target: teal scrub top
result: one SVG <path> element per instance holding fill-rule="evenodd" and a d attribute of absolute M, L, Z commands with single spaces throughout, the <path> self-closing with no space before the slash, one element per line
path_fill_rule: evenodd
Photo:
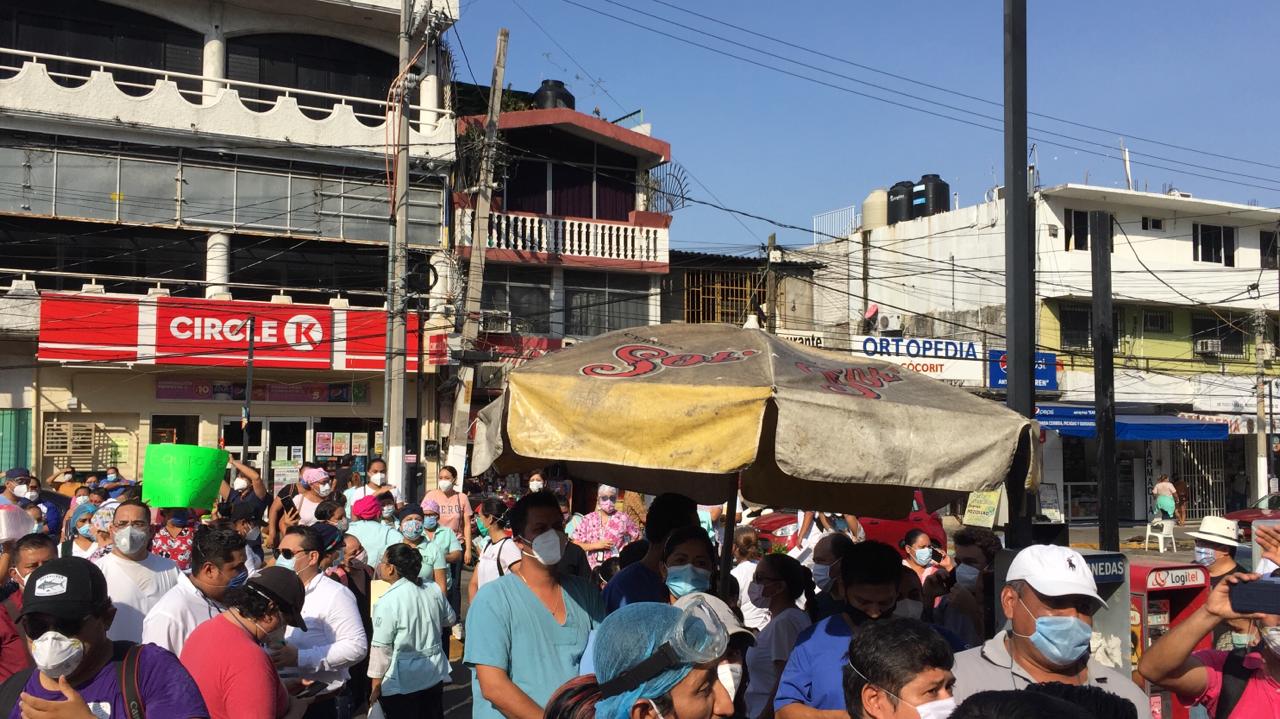
<path fill-rule="evenodd" d="M 565 624 L 560 625 L 515 572 L 484 584 L 467 611 L 464 662 L 472 668 L 473 719 L 503 719 L 502 714 L 483 697 L 475 671 L 475 665 L 492 666 L 504 670 L 513 683 L 540 706 L 545 706 L 555 691 L 568 680 L 576 676 L 591 632 L 604 618 L 603 602 L 598 591 L 585 580 L 572 576 L 561 577 L 561 588 L 566 610 Z"/>
<path fill-rule="evenodd" d="M 433 687 L 449 677 L 449 662 L 441 644 L 443 627 L 453 624 L 454 614 L 435 582 L 425 583 L 420 587 L 401 577 L 384 593 L 373 609 L 373 630 L 371 644 L 375 647 L 389 647 L 392 651 L 391 664 L 383 678 L 382 693 L 386 695 L 408 694 Z"/>
<path fill-rule="evenodd" d="M 444 558 L 449 548 L 441 536 L 437 535 L 436 541 L 424 541 L 415 547 L 422 557 L 422 566 L 418 577 L 425 583 L 435 583 L 434 569 L 447 570 L 447 563 Z M 446 587 L 452 587 L 452 577 L 446 572 Z"/>
<path fill-rule="evenodd" d="M 396 530 L 375 520 L 358 520 L 350 523 L 346 533 L 355 537 L 360 542 L 368 557 L 368 564 L 375 567 L 382 559 L 387 547 L 403 541 L 402 535 Z"/>

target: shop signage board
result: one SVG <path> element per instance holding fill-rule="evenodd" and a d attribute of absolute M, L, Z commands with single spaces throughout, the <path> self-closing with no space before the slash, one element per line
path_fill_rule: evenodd
<path fill-rule="evenodd" d="M 956 386 L 971 387 L 982 387 L 984 378 L 983 344 L 974 341 L 932 338 L 900 337 L 853 336 L 849 340 L 850 350 L 855 356 L 892 362 L 912 371 L 944 381 Z"/>
<path fill-rule="evenodd" d="M 79 295 L 55 293 L 46 293 L 41 296 L 41 303 L 38 342 L 38 358 L 42 360 L 69 362 L 138 362 L 138 305 L 136 296 L 94 295 Z"/>
<path fill-rule="evenodd" d="M 1162 589 L 1204 586 L 1207 582 L 1206 572 L 1201 568 L 1183 567 L 1185 568 L 1161 569 L 1151 571 L 1147 577 L 1147 589 Z"/>
<path fill-rule="evenodd" d="M 1056 355 L 1052 353 L 1035 352 L 1035 364 L 1034 385 L 1036 391 L 1054 391 L 1058 390 L 1057 365 Z M 987 353 L 989 382 L 988 387 L 999 389 L 1006 389 L 1008 384 L 1007 365 L 1007 355 L 1004 349 L 989 349 Z"/>
<path fill-rule="evenodd" d="M 354 404 L 366 404 L 369 400 L 369 387 L 367 382 L 307 383 L 254 382 L 253 402 L 322 404 L 331 403 Z M 204 401 L 243 403 L 245 396 L 245 386 L 243 382 L 211 380 L 187 377 L 157 379 L 155 387 L 155 396 L 157 400 L 198 402 Z"/>
<path fill-rule="evenodd" d="M 169 365 L 222 366 L 245 366 L 251 338 L 254 346 L 254 364 L 261 367 L 329 369 L 332 365 L 333 323 L 332 310 L 325 307 L 234 301 L 197 300 L 159 296 L 154 303 L 146 302 L 140 305 L 140 326 L 149 326 L 146 315 L 154 311 L 154 363 Z M 249 320 L 254 318 L 253 337 L 249 336 Z"/>
<path fill-rule="evenodd" d="M 366 370 L 381 371 L 385 365 L 386 342 L 386 315 L 383 311 L 349 309 L 337 315 L 337 338 L 335 342 L 334 367 L 341 370 Z M 424 372 L 429 373 L 435 372 L 435 367 L 449 363 L 447 327 L 433 327 L 429 322 L 423 348 L 423 354 L 425 361 Z M 418 319 L 416 313 L 410 313 L 406 319 L 406 371 L 415 373 L 418 368 L 417 344 L 418 340 Z"/>

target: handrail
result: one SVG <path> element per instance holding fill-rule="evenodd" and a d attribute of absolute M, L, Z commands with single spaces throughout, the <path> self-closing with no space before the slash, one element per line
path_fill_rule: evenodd
<path fill-rule="evenodd" d="M 0 55 L 12 55 L 37 61 L 42 60 L 65 62 L 97 68 L 105 72 L 108 68 L 150 74 L 166 80 L 173 78 L 193 80 L 212 83 L 229 87 L 246 87 L 280 92 L 286 96 L 303 95 L 340 101 L 344 103 L 355 102 L 374 104 L 386 108 L 389 104 L 384 100 L 354 96 L 346 96 L 317 91 L 200 75 L 128 65 L 105 61 L 94 60 L 0 47 Z M 411 105 L 411 109 L 451 116 L 453 112 L 442 108 L 434 108 L 418 105 Z M 23 68 L 9 65 L 0 65 L 4 69 L 19 71 Z"/>

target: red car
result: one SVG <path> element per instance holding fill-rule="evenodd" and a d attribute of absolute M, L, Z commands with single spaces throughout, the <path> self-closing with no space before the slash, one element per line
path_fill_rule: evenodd
<path fill-rule="evenodd" d="M 1242 541 L 1251 541 L 1251 526 L 1253 521 L 1265 519 L 1280 519 L 1280 493 L 1273 493 L 1265 496 L 1256 502 L 1249 508 L 1228 513 L 1224 516 L 1228 519 L 1238 521 Z"/>
<path fill-rule="evenodd" d="M 865 531 L 866 539 L 878 541 L 900 549 L 899 544 L 911 529 L 922 529 L 942 551 L 946 552 L 948 541 L 941 520 L 933 513 L 926 509 L 922 492 L 915 490 L 911 513 L 905 519 L 884 519 L 869 517 L 857 517 Z M 778 510 L 750 521 L 749 525 L 756 529 L 760 536 L 762 546 L 766 552 L 778 547 L 785 547 L 789 538 L 799 531 L 797 512 L 793 510 Z"/>

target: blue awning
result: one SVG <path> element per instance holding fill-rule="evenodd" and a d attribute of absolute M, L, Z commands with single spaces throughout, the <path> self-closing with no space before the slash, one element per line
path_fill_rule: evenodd
<path fill-rule="evenodd" d="M 1116 415 L 1116 440 L 1215 440 L 1222 441 L 1228 439 L 1228 425 L 1224 423 L 1207 422 L 1174 416 L 1143 414 Z M 1095 410 L 1091 405 L 1043 404 L 1037 406 L 1035 418 L 1043 428 L 1055 430 L 1064 435 L 1085 438 L 1096 437 Z"/>

